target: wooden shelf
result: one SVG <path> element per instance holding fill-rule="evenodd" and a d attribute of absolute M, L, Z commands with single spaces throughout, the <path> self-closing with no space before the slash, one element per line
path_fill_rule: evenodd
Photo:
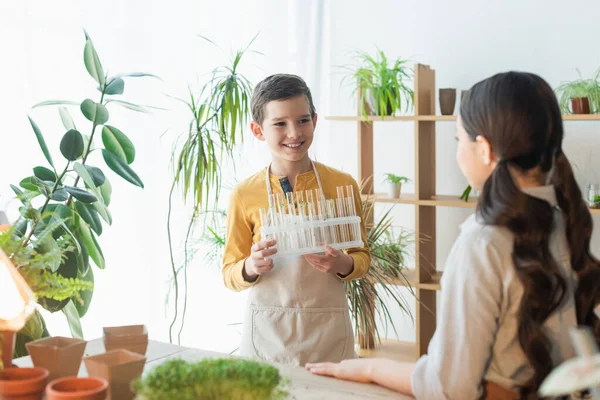
<path fill-rule="evenodd" d="M 600 121 L 600 114 L 577 114 L 573 115 L 563 115 L 563 120 L 570 121 Z"/>
<path fill-rule="evenodd" d="M 475 208 L 477 201 L 477 197 L 472 195 L 469 198 L 467 202 L 461 199 L 459 195 L 439 195 L 433 196 L 428 199 L 417 200 L 415 194 L 402 194 L 402 198 L 390 198 L 384 193 L 377 193 L 373 195 L 362 195 L 363 202 L 364 201 L 369 198 L 378 203 L 386 203 L 409 204 L 425 206 L 440 207 L 467 208 Z M 600 215 L 600 208 L 590 208 L 590 213 L 593 215 Z"/>
<path fill-rule="evenodd" d="M 355 349 L 359 358 L 386 358 L 404 362 L 414 362 L 417 360 L 415 343 L 405 342 L 389 339 L 383 339 L 382 337 L 381 343 L 376 343 L 376 347 L 373 349 L 362 349 L 357 345 Z"/>
<path fill-rule="evenodd" d="M 456 121 L 457 117 L 456 115 L 450 115 L 446 116 L 440 115 L 406 115 L 404 116 L 369 116 L 368 119 L 362 116 L 329 116 L 325 117 L 326 120 L 337 121 L 351 121 L 355 122 L 359 121 L 384 122 L 413 121 Z M 600 121 L 600 114 L 579 114 L 575 115 L 563 115 L 563 121 Z"/>

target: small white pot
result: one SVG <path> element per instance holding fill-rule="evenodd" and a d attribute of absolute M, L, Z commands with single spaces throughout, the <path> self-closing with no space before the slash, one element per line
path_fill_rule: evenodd
<path fill-rule="evenodd" d="M 402 183 L 396 183 L 388 182 L 388 197 L 391 198 L 400 198 L 401 193 L 401 189 Z"/>

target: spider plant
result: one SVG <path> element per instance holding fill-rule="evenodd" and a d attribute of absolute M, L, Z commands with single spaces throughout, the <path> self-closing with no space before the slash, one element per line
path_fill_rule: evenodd
<path fill-rule="evenodd" d="M 389 215 L 392 209 L 388 209 L 368 230 L 367 243 L 370 250 L 371 260 L 370 270 L 363 279 L 346 282 L 346 293 L 348 298 L 351 316 L 355 322 L 355 331 L 359 333 L 361 347 L 366 348 L 370 347 L 364 338 L 375 337 L 380 341 L 380 330 L 377 324 L 377 318 L 387 326 L 391 326 L 397 335 L 396 328 L 386 300 L 398 305 L 402 311 L 412 317 L 406 300 L 400 291 L 398 284 L 406 286 L 414 297 L 414 292 L 406 273 L 406 260 L 413 254 L 414 244 L 414 235 L 403 227 L 397 235 L 393 229 L 393 218 Z M 374 202 L 367 199 L 363 204 L 362 217 L 364 221 L 371 221 L 374 210 Z"/>
<path fill-rule="evenodd" d="M 178 275 L 183 269 L 185 289 L 182 318 L 179 337 L 184 324 L 187 305 L 187 267 L 193 258 L 193 246 L 190 242 L 194 227 L 212 200 L 216 203 L 220 193 L 221 183 L 220 164 L 227 159 L 234 161 L 234 149 L 238 143 L 243 142 L 242 127 L 248 123 L 249 109 L 252 92 L 252 86 L 249 80 L 239 72 L 241 61 L 256 37 L 246 47 L 236 52 L 230 64 L 215 68 L 210 77 L 197 93 L 189 88 L 189 99 L 178 99 L 189 111 L 189 120 L 187 129 L 179 135 L 173 150 L 174 175 L 169 195 L 167 229 L 171 266 L 173 275 L 175 311 L 169 330 L 169 340 L 173 341 L 172 332 L 179 314 L 179 290 Z M 192 200 L 192 216 L 190 217 L 184 245 L 184 257 L 182 266 L 176 267 L 171 230 L 171 214 L 173 207 L 173 196 L 178 187 L 182 192 L 184 201 Z"/>
<path fill-rule="evenodd" d="M 352 79 L 355 85 L 354 93 L 359 95 L 359 101 L 361 114 L 368 119 L 369 111 L 378 116 L 386 116 L 393 115 L 404 108 L 406 112 L 412 107 L 414 98 L 413 90 L 407 85 L 407 81 L 412 80 L 412 70 L 407 64 L 408 60 L 398 59 L 390 64 L 384 52 L 378 49 L 375 57 L 365 52 L 359 51 L 355 56 L 359 61 L 360 67 L 343 67 L 348 71 L 348 75 L 343 78 L 342 83 L 347 79 Z"/>
<path fill-rule="evenodd" d="M 600 68 L 591 79 L 583 79 L 579 70 L 577 70 L 579 77 L 577 80 L 564 82 L 558 87 L 555 90 L 560 97 L 560 106 L 562 114 L 571 114 L 572 111 L 570 107 L 571 99 L 584 98 L 588 97 L 590 112 L 591 114 L 600 113 Z"/>

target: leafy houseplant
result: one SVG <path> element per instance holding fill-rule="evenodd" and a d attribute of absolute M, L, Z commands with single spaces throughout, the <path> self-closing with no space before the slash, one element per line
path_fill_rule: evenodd
<path fill-rule="evenodd" d="M 403 228 L 397 235 L 394 231 L 392 225 L 393 219 L 390 215 L 392 209 L 388 209 L 368 230 L 367 242 L 371 257 L 371 265 L 367 274 L 363 279 L 346 282 L 346 293 L 349 300 L 350 312 L 355 322 L 355 329 L 359 334 L 359 343 L 362 348 L 371 348 L 374 343 L 370 343 L 371 338 L 377 337 L 380 341 L 380 332 L 376 322 L 378 316 L 380 321 L 390 324 L 395 332 L 396 330 L 386 300 L 398 305 L 402 311 L 410 315 L 409 306 L 397 287 L 399 282 L 410 290 L 414 294 L 411 284 L 406 274 L 406 259 L 413 254 L 414 242 L 413 234 Z M 373 220 L 374 202 L 368 199 L 363 204 L 362 217 L 363 221 Z"/>
<path fill-rule="evenodd" d="M 469 197 L 472 190 L 472 188 L 469 184 L 466 189 L 465 189 L 461 195 L 460 199 L 465 200 L 463 201 L 468 202 Z"/>
<path fill-rule="evenodd" d="M 389 183 L 388 192 L 388 196 L 391 198 L 399 198 L 401 194 L 401 187 L 402 183 L 411 181 L 407 177 L 401 176 L 396 175 L 391 173 L 387 173 L 385 181 Z"/>
<path fill-rule="evenodd" d="M 221 184 L 220 166 L 223 161 L 234 159 L 233 152 L 236 145 L 243 140 L 242 127 L 248 123 L 250 101 L 252 94 L 252 86 L 249 80 L 239 72 L 241 60 L 255 39 L 244 48 L 237 51 L 230 65 L 215 68 L 211 77 L 196 94 L 190 89 L 189 100 L 176 99 L 184 104 L 189 111 L 190 120 L 185 131 L 180 133 L 173 152 L 174 175 L 169 195 L 167 230 L 174 287 L 175 312 L 169 330 L 169 340 L 173 342 L 173 329 L 179 314 L 179 273 L 183 270 L 185 288 L 181 323 L 178 336 L 179 343 L 184 324 L 187 305 L 187 268 L 193 257 L 193 247 L 190 243 L 193 232 L 193 227 L 197 225 L 198 219 L 207 208 L 210 200 L 217 200 L 220 192 Z M 174 193 L 178 188 L 182 190 L 184 200 L 192 199 L 192 212 L 185 238 L 182 266 L 176 267 L 171 230 L 171 214 Z"/>
<path fill-rule="evenodd" d="M 350 78 L 356 83 L 354 93 L 358 93 L 362 116 L 367 118 L 371 111 L 374 115 L 383 116 L 393 115 L 402 109 L 409 110 L 413 104 L 414 96 L 413 90 L 407 85 L 407 81 L 412 79 L 412 70 L 407 64 L 408 60 L 398 59 L 390 65 L 384 51 L 378 50 L 375 57 L 361 51 L 356 54 L 361 66 L 357 68 L 343 67 L 350 72 L 343 80 Z"/>
<path fill-rule="evenodd" d="M 560 106 L 562 114 L 579 114 L 600 113 L 600 68 L 591 79 L 583 79 L 578 70 L 579 79 L 572 81 L 563 82 L 560 86 L 556 88 L 556 92 L 560 95 Z"/>
<path fill-rule="evenodd" d="M 100 158 L 92 157 L 93 153 L 100 154 L 106 166 L 122 178 L 136 186 L 143 188 L 143 183 L 131 167 L 135 157 L 135 148 L 132 142 L 122 131 L 108 123 L 110 116 L 107 105 L 116 105 L 140 112 L 148 112 L 148 108 L 117 99 L 123 94 L 125 83 L 124 78 L 154 76 L 143 73 L 121 74 L 110 77 L 106 74 L 90 37 L 85 32 L 84 63 L 87 70 L 96 83 L 99 98 L 97 102 L 89 98 L 79 102 L 56 100 L 39 103 L 33 107 L 60 105 L 59 114 L 66 131 L 60 142 L 60 151 L 65 160 L 60 167 L 52 157 L 41 130 L 30 116 L 29 120 L 48 165 L 33 167 L 33 175 L 25 178 L 17 186 L 10 185 L 21 202 L 21 218 L 14 226 L 13 235 L 20 243 L 23 251 L 12 250 L 21 274 L 26 277 L 38 296 L 38 303 L 50 312 L 62 311 L 66 316 L 73 336 L 79 338 L 83 336 L 80 321 L 90 307 L 94 277 L 89 259 L 100 269 L 105 269 L 105 259 L 97 238 L 103 233 L 103 223 L 112 224 L 112 217 L 108 208 L 112 193 L 112 188 L 102 169 L 97 166 Z M 32 318 L 27 330 L 19 334 L 22 343 L 48 335 L 42 317 L 38 314 L 37 318 Z M 80 133 L 67 108 L 61 105 L 76 105 L 84 116 L 91 124 L 88 136 Z M 79 297 L 76 292 L 65 290 L 61 285 L 69 281 L 72 288 L 83 290 Z M 100 130 L 103 147 L 97 145 L 97 134 Z M 44 259 L 41 254 L 47 259 L 47 265 L 42 265 Z"/>
<path fill-rule="evenodd" d="M 190 362 L 179 359 L 170 360 L 156 367 L 145 376 L 134 381 L 133 385 L 137 400 L 159 400 L 171 398 L 176 398 L 182 400 L 210 400 L 214 399 L 233 400 L 276 400 L 288 398 L 288 394 L 285 389 L 288 383 L 287 379 L 282 378 L 277 368 L 270 365 L 250 360 L 221 358 L 219 359 L 207 359 L 197 362 Z"/>

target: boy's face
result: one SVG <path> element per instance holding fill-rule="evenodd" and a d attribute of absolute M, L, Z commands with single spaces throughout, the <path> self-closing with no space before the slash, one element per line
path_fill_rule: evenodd
<path fill-rule="evenodd" d="M 251 124 L 251 128 L 255 137 L 266 142 L 274 158 L 286 162 L 296 162 L 301 161 L 307 157 L 308 151 L 313 140 L 313 135 L 317 120 L 317 115 L 311 118 L 308 100 L 303 94 L 286 100 L 272 101 L 265 105 L 265 117 L 261 125 L 254 120 Z"/>

